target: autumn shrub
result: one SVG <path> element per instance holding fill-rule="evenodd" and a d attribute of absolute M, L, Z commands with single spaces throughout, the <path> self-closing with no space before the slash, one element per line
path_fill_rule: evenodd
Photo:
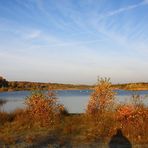
<path fill-rule="evenodd" d="M 92 116 L 99 114 L 97 113 L 101 114 L 99 113 L 110 110 L 113 107 L 110 105 L 113 105 L 114 97 L 115 94 L 112 89 L 111 86 L 112 85 L 109 79 L 105 78 L 102 78 L 98 80 L 98 83 L 94 89 L 93 93 L 92 93 L 89 101 L 87 107 L 86 113 L 89 115 L 94 115 Z"/>
<path fill-rule="evenodd" d="M 114 110 L 113 110 L 115 94 L 112 89 L 110 80 L 106 78 L 101 78 L 95 88 L 91 96 L 87 106 L 86 115 L 87 120 L 89 124 L 89 126 L 87 132 L 87 136 L 88 138 L 98 140 L 96 139 L 101 139 L 105 138 L 109 135 L 110 135 L 111 128 L 113 128 L 114 124 L 114 117 L 113 119 L 114 113 L 113 115 Z"/>
<path fill-rule="evenodd" d="M 33 93 L 31 96 L 27 97 L 26 102 L 27 108 L 29 115 L 33 121 L 35 123 L 40 125 L 41 126 L 48 126 L 52 127 L 57 123 L 60 118 L 60 114 L 63 109 L 64 111 L 64 106 L 58 104 L 56 95 L 55 95 L 53 91 L 50 90 L 48 93 L 49 94 L 37 93 Z"/>
<path fill-rule="evenodd" d="M 148 142 L 148 138 L 145 137 L 148 137 L 148 124 L 147 126 L 148 120 L 148 108 L 144 106 L 138 106 L 131 104 L 125 104 L 123 105 L 118 106 L 116 113 L 116 116 L 117 120 L 120 124 L 120 126 L 131 139 L 133 139 L 133 141 L 138 142 L 138 141 L 141 142 L 143 141 Z"/>

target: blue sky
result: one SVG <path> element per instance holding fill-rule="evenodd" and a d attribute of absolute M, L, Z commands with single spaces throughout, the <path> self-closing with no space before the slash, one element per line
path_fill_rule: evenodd
<path fill-rule="evenodd" d="M 0 74 L 9 80 L 20 80 L 31 81 L 50 82 L 69 83 L 94 84 L 96 81 L 98 76 L 105 77 L 110 77 L 113 83 L 134 82 L 148 81 L 148 0 L 69 0 L 0 0 Z"/>

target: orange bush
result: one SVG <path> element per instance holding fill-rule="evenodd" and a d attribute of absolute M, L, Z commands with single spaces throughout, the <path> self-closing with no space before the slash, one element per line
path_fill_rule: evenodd
<path fill-rule="evenodd" d="M 109 79 L 105 78 L 101 78 L 98 82 L 98 83 L 95 88 L 92 94 L 88 103 L 86 113 L 90 115 L 91 115 L 95 116 L 94 115 L 102 112 L 111 109 L 113 104 L 114 98 L 115 93 L 113 91 L 111 87 L 111 81 L 110 83 Z"/>
<path fill-rule="evenodd" d="M 116 119 L 120 124 L 120 126 L 133 141 L 138 142 L 147 142 L 148 132 L 148 124 L 147 126 L 148 118 L 148 108 L 143 106 L 136 106 L 132 104 L 128 104 L 124 105 L 120 105 L 117 109 L 116 114 Z"/>
<path fill-rule="evenodd" d="M 132 105 L 122 105 L 120 106 L 119 106 L 117 110 L 116 115 L 117 120 L 121 122 L 122 126 L 123 125 L 129 124 L 127 123 L 131 121 L 134 119 L 135 115 L 135 107 Z"/>
<path fill-rule="evenodd" d="M 44 93 L 37 93 L 33 94 L 27 98 L 26 102 L 27 108 L 32 119 L 35 123 L 39 123 L 39 125 L 44 126 L 54 126 L 54 124 L 58 121 L 60 114 L 61 110 L 65 109 L 64 108 L 63 106 L 58 104 L 57 101 L 57 99 L 53 91 L 49 91 L 48 95 L 42 94 Z"/>
<path fill-rule="evenodd" d="M 144 121 L 147 119 L 148 119 L 148 109 L 144 107 L 140 107 L 128 104 L 126 105 L 122 105 L 118 107 L 116 114 L 117 120 L 120 121 L 120 122 L 122 126 L 126 126 L 127 124 L 131 124 L 136 127 L 139 127 L 142 123 Z"/>
<path fill-rule="evenodd" d="M 93 93 L 92 94 L 88 103 L 86 112 L 87 124 L 89 124 L 89 126 L 86 134 L 88 139 L 95 139 L 93 140 L 103 139 L 109 136 L 110 134 L 111 129 L 114 125 L 113 114 L 114 96 L 115 94 L 113 91 L 111 86 L 112 86 L 108 78 L 101 78 L 95 88 Z"/>

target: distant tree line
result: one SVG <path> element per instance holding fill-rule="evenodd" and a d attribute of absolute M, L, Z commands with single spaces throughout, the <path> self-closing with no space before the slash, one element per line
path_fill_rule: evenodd
<path fill-rule="evenodd" d="M 148 90 L 148 83 L 146 82 L 139 82 L 137 83 L 132 83 L 118 84 L 114 84 L 112 87 L 116 89 L 120 89 L 131 90 Z"/>
<path fill-rule="evenodd" d="M 94 89 L 95 85 L 84 85 L 68 84 L 51 83 L 32 82 L 22 81 L 8 81 L 4 78 L 1 75 L 0 78 L 0 89 L 1 93 L 3 91 L 10 91 L 27 90 L 48 90 L 50 86 L 50 88 L 54 89 L 52 90 L 56 90 L 61 89 L 61 90 L 66 89 Z M 112 87 L 113 89 L 117 89 L 134 90 L 148 90 L 148 83 L 140 82 L 142 83 L 133 83 L 117 84 L 113 84 Z"/>
<path fill-rule="evenodd" d="M 0 91 L 11 91 L 26 90 L 48 90 L 49 88 L 49 87 L 56 90 L 59 89 L 92 89 L 93 87 L 94 86 L 86 85 L 81 85 L 67 84 L 51 83 L 47 83 L 35 82 L 19 81 L 8 81 L 2 77 L 0 77 Z"/>

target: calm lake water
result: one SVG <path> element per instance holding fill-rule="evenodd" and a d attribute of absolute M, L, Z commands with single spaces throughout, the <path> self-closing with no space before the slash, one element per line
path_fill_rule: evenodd
<path fill-rule="evenodd" d="M 65 106 L 71 114 L 72 113 L 80 113 L 85 112 L 85 109 L 87 105 L 90 95 L 92 92 L 92 90 L 59 90 L 57 91 L 56 92 L 58 99 L 59 97 L 59 102 Z M 25 108 L 25 103 L 24 105 L 25 98 L 31 94 L 31 92 L 29 91 L 16 91 L 14 92 L 4 92 L 0 93 L 0 99 L 7 100 L 7 102 L 0 107 L 1 110 L 9 112 L 13 111 L 16 109 L 21 108 Z M 129 102 L 131 101 L 131 97 L 134 92 L 132 91 L 118 90 L 114 91 L 117 93 L 116 96 L 116 101 L 122 103 Z M 135 91 L 143 98 L 143 102 L 147 105 L 148 105 L 148 91 Z"/>

